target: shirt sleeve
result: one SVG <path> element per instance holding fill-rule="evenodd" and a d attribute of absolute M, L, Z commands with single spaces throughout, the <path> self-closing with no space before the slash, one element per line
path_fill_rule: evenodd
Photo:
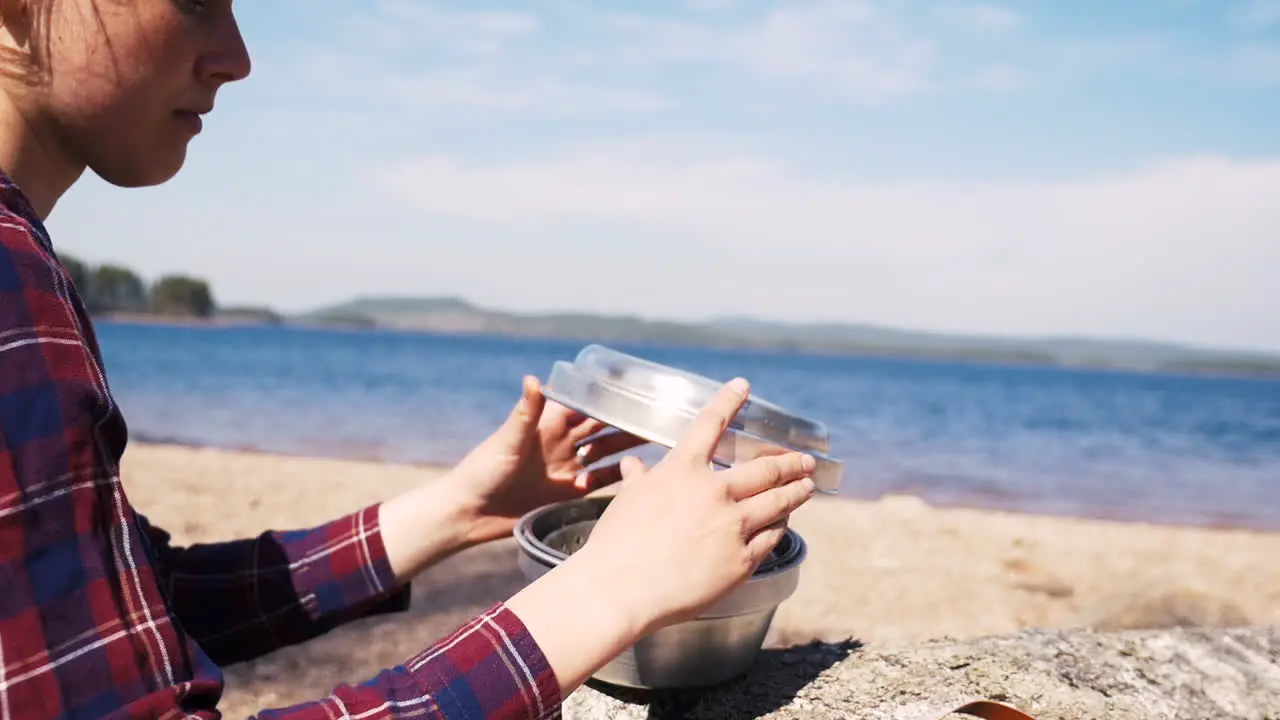
<path fill-rule="evenodd" d="M 540 720 L 560 717 L 561 700 L 558 680 L 531 634 L 517 616 L 500 602 L 405 663 L 383 671 L 357 685 L 341 685 L 325 698 L 283 708 L 262 710 L 256 720 L 331 720 L 336 717 L 355 717 L 364 720 L 398 720 L 404 718 L 425 718 L 429 720 L 479 719 L 492 720 Z"/>
<path fill-rule="evenodd" d="M 251 539 L 173 547 L 168 533 L 138 514 L 138 521 L 150 547 L 159 577 L 174 612 L 184 627 L 213 661 L 222 666 L 255 658 L 284 646 L 306 641 L 354 619 L 408 609 L 410 586 L 397 584 L 382 541 L 378 517 L 379 506 L 375 504 L 320 526 L 305 530 L 264 532 Z"/>

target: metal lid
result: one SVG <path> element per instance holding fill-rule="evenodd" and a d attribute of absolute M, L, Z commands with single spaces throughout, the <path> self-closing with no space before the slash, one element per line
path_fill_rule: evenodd
<path fill-rule="evenodd" d="M 673 446 L 691 420 L 716 394 L 723 383 L 689 372 L 636 357 L 594 343 L 582 349 L 572 363 L 557 361 L 544 388 L 546 397 L 659 445 Z M 825 425 L 752 395 L 729 425 L 715 453 L 716 462 L 729 466 L 761 456 L 795 449 L 813 455 L 818 466 L 812 476 L 819 491 L 835 493 L 840 480 L 841 462 L 828 456 L 829 438 Z"/>
<path fill-rule="evenodd" d="M 573 364 L 576 371 L 619 392 L 623 392 L 692 416 L 713 398 L 723 383 L 686 371 L 629 355 L 601 345 L 589 345 L 579 352 Z M 829 451 L 828 430 L 822 423 L 802 417 L 753 395 L 742 407 L 730 426 L 795 448 L 824 452 Z"/>

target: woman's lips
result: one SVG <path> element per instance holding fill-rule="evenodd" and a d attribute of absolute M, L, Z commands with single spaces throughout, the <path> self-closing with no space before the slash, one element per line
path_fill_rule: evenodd
<path fill-rule="evenodd" d="M 193 134 L 197 134 L 201 131 L 203 123 L 200 112 L 189 110 L 178 110 L 174 112 L 175 117 Z"/>

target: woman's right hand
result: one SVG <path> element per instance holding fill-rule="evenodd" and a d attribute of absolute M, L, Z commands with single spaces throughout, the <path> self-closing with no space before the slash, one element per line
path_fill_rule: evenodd
<path fill-rule="evenodd" d="M 712 470 L 710 460 L 726 428 L 749 395 L 745 380 L 727 383 L 691 424 L 683 438 L 652 470 L 629 457 L 617 493 L 582 548 L 560 565 L 512 597 L 506 605 L 525 623 L 554 670 L 565 696 L 638 639 L 665 625 L 695 617 L 746 580 L 782 537 L 787 517 L 813 495 L 813 458 L 799 453 L 763 457 L 723 470 Z"/>
<path fill-rule="evenodd" d="M 747 398 L 749 387 L 743 379 L 728 383 L 701 412 L 675 447 L 650 470 L 634 457 L 626 458 L 622 467 L 624 482 L 580 551 L 581 559 L 607 568 L 611 593 L 620 593 L 627 606 L 632 606 L 644 631 L 695 617 L 749 577 L 784 535 L 787 516 L 813 496 L 813 457 L 799 453 L 763 457 L 723 470 L 714 470 L 710 462 L 724 431 Z"/>

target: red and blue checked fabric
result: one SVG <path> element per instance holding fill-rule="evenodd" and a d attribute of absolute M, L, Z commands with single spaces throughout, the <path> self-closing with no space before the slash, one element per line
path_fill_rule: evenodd
<path fill-rule="evenodd" d="M 396 584 L 382 543 L 376 504 L 313 529 L 269 532 L 243 540 L 174 548 L 167 535 L 131 507 L 120 481 L 119 464 L 127 441 L 127 425 L 111 394 L 93 328 L 68 274 L 57 260 L 45 228 L 20 190 L 0 173 L 0 720 L 65 718 L 216 718 L 224 681 L 220 667 L 312 638 L 355 618 L 404 610 L 409 587 Z M 501 602 L 407 662 L 294 707 L 261 710 L 261 719 L 399 718 L 546 718 L 559 716 L 559 683 L 528 630 Z"/>

